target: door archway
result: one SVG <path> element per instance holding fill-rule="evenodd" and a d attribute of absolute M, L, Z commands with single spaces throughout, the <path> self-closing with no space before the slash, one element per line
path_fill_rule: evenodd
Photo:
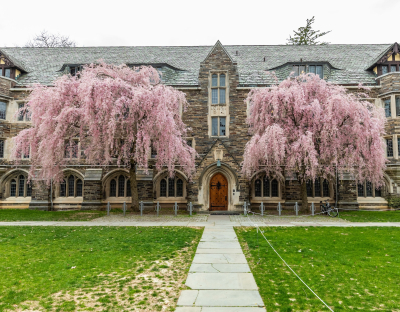
<path fill-rule="evenodd" d="M 226 177 L 221 173 L 216 173 L 210 180 L 210 192 L 209 211 L 220 210 L 228 210 L 228 183 Z"/>

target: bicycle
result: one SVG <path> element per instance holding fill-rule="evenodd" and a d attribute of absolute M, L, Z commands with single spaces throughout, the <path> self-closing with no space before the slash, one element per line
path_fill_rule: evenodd
<path fill-rule="evenodd" d="M 326 200 L 326 205 L 322 204 L 322 200 L 320 203 L 320 208 L 322 213 L 325 214 L 329 215 L 331 217 L 338 217 L 339 215 L 339 213 L 338 208 L 332 207 L 329 202 L 330 201 Z"/>

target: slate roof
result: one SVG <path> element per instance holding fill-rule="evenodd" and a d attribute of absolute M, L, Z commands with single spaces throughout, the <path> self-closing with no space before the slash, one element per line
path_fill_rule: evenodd
<path fill-rule="evenodd" d="M 212 50 L 213 46 L 157 46 L 133 47 L 85 47 L 63 48 L 0 48 L 16 65 L 27 72 L 18 79 L 20 85 L 26 86 L 32 83 L 39 83 L 51 85 L 55 78 L 62 75 L 61 68 L 66 64 L 85 64 L 95 62 L 101 59 L 108 63 L 121 64 L 169 64 L 162 68 L 164 84 L 178 86 L 197 86 L 200 64 Z M 366 69 L 375 60 L 392 46 L 392 44 L 344 45 L 336 44 L 330 44 L 323 46 L 261 45 L 257 46 L 233 45 L 223 46 L 237 65 L 240 85 L 245 86 L 264 85 L 273 83 L 274 81 L 267 71 L 275 71 L 280 80 L 287 77 L 288 67 L 284 64 L 299 62 L 322 62 L 329 63 L 332 67 L 326 80 L 340 84 L 375 84 L 375 75 Z"/>

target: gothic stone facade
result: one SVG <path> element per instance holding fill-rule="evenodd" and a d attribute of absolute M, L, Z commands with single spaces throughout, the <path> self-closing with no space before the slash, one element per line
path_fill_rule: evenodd
<path fill-rule="evenodd" d="M 163 206 L 172 206 L 176 201 L 182 208 L 191 201 L 197 210 L 240 210 L 245 200 L 257 207 L 262 201 L 267 208 L 275 209 L 279 201 L 285 208 L 292 208 L 295 202 L 300 202 L 300 186 L 295 177 L 285 177 L 285 182 L 256 175 L 249 181 L 240 174 L 244 148 L 249 138 L 246 120 L 249 109 L 245 99 L 252 88 L 267 87 L 275 82 L 267 71 L 273 71 L 280 80 L 286 79 L 291 72 L 312 72 L 331 82 L 345 86 L 349 92 L 357 92 L 357 84 L 362 83 L 371 87 L 368 100 L 385 109 L 387 117 L 386 135 L 388 166 L 385 176 L 385 188 L 378 190 L 370 183 L 359 184 L 349 176 L 341 177 L 339 181 L 311 181 L 308 188 L 309 201 L 316 203 L 327 199 L 333 202 L 337 199 L 341 207 L 356 208 L 387 208 L 386 196 L 399 194 L 400 170 L 400 57 L 398 44 L 384 45 L 273 46 L 223 46 L 219 41 L 212 47 L 104 47 L 82 48 L 0 48 L 0 208 L 63 209 L 103 209 L 109 201 L 113 207 L 121 207 L 123 202 L 130 203 L 129 178 L 128 171 L 112 164 L 108 167 L 88 167 L 77 155 L 71 158 L 64 170 L 65 183 L 46 187 L 42 181 L 35 181 L 31 186 L 26 183 L 30 159 L 25 157 L 17 167 L 11 162 L 12 139 L 18 132 L 31 125 L 28 116 L 16 115 L 17 109 L 26 103 L 30 83 L 40 83 L 51 86 L 54 79 L 64 74 L 72 74 L 83 65 L 102 59 L 109 63 L 126 64 L 130 66 L 149 65 L 156 67 L 162 74 L 163 83 L 170 85 L 184 92 L 190 105 L 188 110 L 182 113 L 183 121 L 192 128 L 188 139 L 199 155 L 196 161 L 196 174 L 189 181 L 177 165 L 175 179 L 169 179 L 165 171 L 139 170 L 138 183 L 139 198 L 149 207 L 158 202 Z"/>

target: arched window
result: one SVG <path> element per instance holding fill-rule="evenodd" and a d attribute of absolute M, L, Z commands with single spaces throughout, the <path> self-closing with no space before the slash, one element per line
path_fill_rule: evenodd
<path fill-rule="evenodd" d="M 167 195 L 167 184 L 165 179 L 162 179 L 160 182 L 160 197 L 166 197 Z"/>
<path fill-rule="evenodd" d="M 82 180 L 80 179 L 78 179 L 76 185 L 76 196 L 78 197 L 82 197 L 83 195 L 83 187 Z"/>
<path fill-rule="evenodd" d="M 75 175 L 71 174 L 65 178 L 60 184 L 60 189 L 59 196 L 62 197 L 82 197 L 83 195 L 83 181 L 79 178 L 75 177 Z"/>
<path fill-rule="evenodd" d="M 120 175 L 118 179 L 118 197 L 125 197 L 125 177 L 122 175 Z"/>
<path fill-rule="evenodd" d="M 264 198 L 279 197 L 279 182 L 275 179 L 271 180 L 267 177 L 265 177 L 261 179 L 256 179 L 254 183 L 254 197 L 262 197 Z"/>
<path fill-rule="evenodd" d="M 177 189 L 177 193 L 176 196 L 179 197 L 183 197 L 183 183 L 182 179 L 178 179 L 176 185 Z"/>
<path fill-rule="evenodd" d="M 110 183 L 110 197 L 116 197 L 116 183 L 115 179 L 112 179 Z"/>
<path fill-rule="evenodd" d="M 16 194 L 17 184 L 15 179 L 12 179 L 10 185 L 10 196 L 12 197 L 16 197 Z"/>
<path fill-rule="evenodd" d="M 9 182 L 9 196 L 12 197 L 31 197 L 32 193 L 32 189 L 31 184 L 32 183 L 28 184 L 28 177 L 22 174 L 19 174 L 19 175 L 12 178 Z"/>
<path fill-rule="evenodd" d="M 159 197 L 183 197 L 184 195 L 184 190 L 185 184 L 183 180 L 180 178 L 176 177 L 174 178 L 164 178 L 160 180 L 159 189 Z"/>
<path fill-rule="evenodd" d="M 358 183 L 357 188 L 358 193 L 358 197 L 382 197 L 382 188 L 375 188 L 375 185 L 372 183 L 368 181 L 367 181 L 363 183 Z"/>
<path fill-rule="evenodd" d="M 322 180 L 321 178 L 318 178 L 313 181 L 309 180 L 308 179 L 306 183 L 307 191 L 307 196 L 310 197 L 330 197 L 329 184 L 329 183 L 326 179 Z M 322 187 L 321 189 L 321 185 L 322 183 Z"/>

